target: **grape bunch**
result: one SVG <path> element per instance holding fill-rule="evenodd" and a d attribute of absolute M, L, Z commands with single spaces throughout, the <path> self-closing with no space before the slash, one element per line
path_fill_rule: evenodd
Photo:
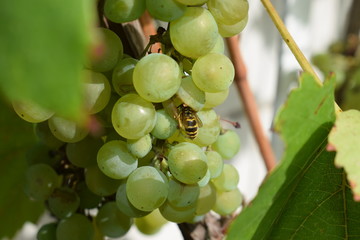
<path fill-rule="evenodd" d="M 187 222 L 192 223 L 211 210 L 224 217 L 232 213 L 242 204 L 242 196 L 238 188 L 239 175 L 235 167 L 223 161 L 233 158 L 240 148 L 239 137 L 233 129 L 223 129 L 220 118 L 213 108 L 223 103 L 227 96 L 234 77 L 234 68 L 230 60 L 224 54 L 223 38 L 238 34 L 247 24 L 248 0 L 105 0 L 104 15 L 110 21 L 117 23 L 132 21 L 140 17 L 146 9 L 156 19 L 170 23 L 167 29 L 159 28 L 158 33 L 152 37 L 140 60 L 125 54 L 121 39 L 110 29 L 98 27 L 96 31 L 102 42 L 100 54 L 92 55 L 84 65 L 82 86 L 83 91 L 84 109 L 88 114 L 90 121 L 86 124 L 63 118 L 30 102 L 14 102 L 13 107 L 16 113 L 25 120 L 34 124 L 34 131 L 39 141 L 29 152 L 25 191 L 30 198 L 36 201 L 44 201 L 49 211 L 56 221 L 42 226 L 38 233 L 38 240 L 56 239 L 60 240 L 113 238 L 125 235 L 134 223 L 142 233 L 153 234 L 167 221 L 178 223 Z M 150 49 L 155 42 L 161 43 L 161 49 L 151 54 Z"/>

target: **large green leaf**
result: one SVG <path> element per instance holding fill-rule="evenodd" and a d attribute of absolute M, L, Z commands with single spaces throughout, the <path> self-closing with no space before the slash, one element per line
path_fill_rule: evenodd
<path fill-rule="evenodd" d="M 31 100 L 46 108 L 53 110 L 62 115 L 75 118 L 79 113 L 81 106 L 80 75 L 89 44 L 89 26 L 93 13 L 90 7 L 95 1 L 81 0 L 38 0 L 32 1 L 24 0 L 0 1 L 0 27 L 1 31 L 0 38 L 0 87 L 5 95 L 13 100 Z"/>
<path fill-rule="evenodd" d="M 23 190 L 25 173 L 27 166 L 25 155 L 26 151 L 33 145 L 35 140 L 34 137 L 32 124 L 27 123 L 19 118 L 10 107 L 6 105 L 0 100 L 0 158 L 0 239 L 6 236 L 10 237 L 22 226 L 25 221 L 36 221 L 40 215 L 44 210 L 43 203 L 37 203 L 29 200 Z"/>
<path fill-rule="evenodd" d="M 314 239 L 318 240 L 347 239 L 360 239 L 359 217 L 360 213 L 360 205 L 354 202 L 343 171 L 334 167 L 334 153 L 326 152 L 327 137 L 335 119 L 334 108 L 334 79 L 327 80 L 322 87 L 317 84 L 309 74 L 303 74 L 300 80 L 300 87 L 292 92 L 277 118 L 276 125 L 276 130 L 280 132 L 286 144 L 286 149 L 284 157 L 280 164 L 267 178 L 260 188 L 257 196 L 250 205 L 246 207 L 230 227 L 227 239 L 246 240 L 277 239 L 281 240 L 296 239 Z"/>

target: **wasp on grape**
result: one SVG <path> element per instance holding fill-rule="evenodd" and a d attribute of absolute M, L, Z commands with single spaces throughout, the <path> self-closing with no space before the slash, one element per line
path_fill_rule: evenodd
<path fill-rule="evenodd" d="M 190 139 L 193 139 L 197 137 L 198 131 L 199 128 L 202 127 L 202 123 L 196 112 L 190 107 L 183 103 L 184 104 L 180 104 L 177 108 L 178 112 L 176 118 L 178 121 L 179 126 L 183 134 Z"/>

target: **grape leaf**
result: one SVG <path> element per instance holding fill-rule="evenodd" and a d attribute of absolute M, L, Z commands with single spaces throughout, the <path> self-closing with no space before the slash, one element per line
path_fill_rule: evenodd
<path fill-rule="evenodd" d="M 335 119 L 334 108 L 334 78 L 327 80 L 322 87 L 315 83 L 314 79 L 309 74 L 302 74 L 300 81 L 300 87 L 292 91 L 287 101 L 277 116 L 275 129 L 280 132 L 286 144 L 286 149 L 283 159 L 273 172 L 271 172 L 260 188 L 258 194 L 251 204 L 244 209 L 230 227 L 227 240 L 239 239 L 244 240 L 251 239 L 255 240 L 268 239 L 315 239 L 319 240 L 346 239 L 360 239 L 359 217 L 360 211 L 360 205 L 353 201 L 350 189 L 347 184 L 344 172 L 334 166 L 334 153 L 326 151 L 327 137 Z"/>
<path fill-rule="evenodd" d="M 343 167 L 347 174 L 347 177 L 353 190 L 355 200 L 360 201 L 360 157 L 360 112 L 357 110 L 349 110 L 344 112 L 343 112 L 338 115 L 334 126 L 331 131 L 329 135 L 329 142 L 328 149 L 337 151 L 335 159 L 335 164 L 340 167 Z"/>
<path fill-rule="evenodd" d="M 31 100 L 39 105 L 54 111 L 64 116 L 75 117 L 79 114 L 81 107 L 81 93 L 80 76 L 90 39 L 89 28 L 93 12 L 89 4 L 95 5 L 93 1 L 79 0 L 75 1 L 71 0 L 38 0 L 34 1 L 22 0 L 14 1 L 0 1 L 0 27 L 1 31 L 0 44 L 0 87 L 5 95 L 12 100 Z"/>
<path fill-rule="evenodd" d="M 27 123 L 19 118 L 10 107 L 0 100 L 0 143 L 0 216 L 0 240 L 4 237 L 12 237 L 17 230 L 23 225 L 25 221 L 36 221 L 40 215 L 44 212 L 43 202 L 39 203 L 30 201 L 23 191 L 25 172 L 27 165 L 25 157 L 25 153 L 35 142 L 32 124 Z"/>

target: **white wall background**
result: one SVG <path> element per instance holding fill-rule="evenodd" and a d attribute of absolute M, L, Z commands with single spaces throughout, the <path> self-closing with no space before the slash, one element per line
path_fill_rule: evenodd
<path fill-rule="evenodd" d="M 289 89 L 297 84 L 296 75 L 301 70 L 295 59 L 284 43 L 259 0 L 249 0 L 250 6 L 248 24 L 242 34 L 240 46 L 248 69 L 248 79 L 257 102 L 262 124 L 267 136 L 272 139 L 272 143 L 278 159 L 281 159 L 282 149 L 283 147 L 279 138 L 275 136 L 271 130 L 273 117 L 278 108 L 285 100 Z M 312 54 L 326 50 L 329 44 L 343 36 L 347 17 L 347 13 L 352 0 L 273 0 L 273 3 L 286 23 L 289 31 L 305 55 L 309 59 Z M 241 150 L 232 162 L 237 168 L 240 174 L 240 180 L 239 187 L 247 202 L 253 198 L 266 173 L 266 170 L 243 109 L 237 91 L 233 85 L 227 101 L 215 110 L 224 118 L 240 122 L 242 127 L 238 131 L 242 144 Z M 151 236 L 142 235 L 134 228 L 122 239 L 151 240 L 157 240 L 166 239 L 179 240 L 183 239 L 176 224 L 167 224 L 157 235 Z M 14 240 L 32 240 L 36 239 L 37 226 L 27 223 Z"/>

